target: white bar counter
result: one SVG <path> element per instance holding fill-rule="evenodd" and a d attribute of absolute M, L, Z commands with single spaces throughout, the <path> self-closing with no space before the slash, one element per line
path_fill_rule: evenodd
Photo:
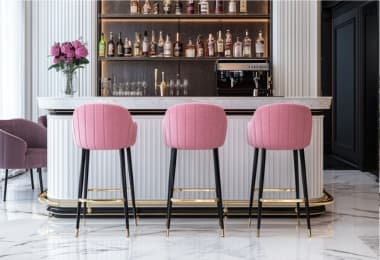
<path fill-rule="evenodd" d="M 212 103 L 223 107 L 226 111 L 228 119 L 227 137 L 224 146 L 220 148 L 220 161 L 222 190 L 225 207 L 247 207 L 252 173 L 253 148 L 248 145 L 246 139 L 246 127 L 255 109 L 262 105 L 281 102 L 300 103 L 310 107 L 313 114 L 313 128 L 311 145 L 305 150 L 309 195 L 313 205 L 322 205 L 329 202 L 323 190 L 323 111 L 331 109 L 331 97 L 163 97 L 78 97 L 70 98 L 38 97 L 39 107 L 48 111 L 48 189 L 46 199 L 52 205 L 63 207 L 73 206 L 77 196 L 78 180 L 81 156 L 80 149 L 75 146 L 72 135 L 72 112 L 78 106 L 89 103 L 108 103 L 121 105 L 129 109 L 138 126 L 137 143 L 131 148 L 134 174 L 136 199 L 139 207 L 150 206 L 165 206 L 166 201 L 170 151 L 163 143 L 161 126 L 164 110 L 172 105 L 188 102 Z M 214 188 L 212 151 L 179 151 L 178 153 L 176 179 L 175 187 L 200 188 Z M 117 151 L 92 151 L 90 162 L 89 188 L 120 188 L 120 163 Z M 274 152 L 268 151 L 267 156 L 265 188 L 285 188 L 294 187 L 294 177 L 292 153 L 286 151 Z M 102 193 L 90 193 L 88 198 L 103 199 L 118 198 L 122 197 L 120 192 Z M 186 199 L 216 197 L 212 194 L 175 194 L 174 197 Z M 265 193 L 264 197 L 281 199 L 294 198 L 294 193 Z"/>

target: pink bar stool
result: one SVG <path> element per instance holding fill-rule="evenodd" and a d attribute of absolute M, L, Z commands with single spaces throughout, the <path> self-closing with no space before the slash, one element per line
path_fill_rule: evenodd
<path fill-rule="evenodd" d="M 216 191 L 218 212 L 219 220 L 219 225 L 224 237 L 224 229 L 221 186 L 220 175 L 218 147 L 222 146 L 225 141 L 227 126 L 227 119 L 224 110 L 217 106 L 209 104 L 191 103 L 172 106 L 167 110 L 163 120 L 163 132 L 166 145 L 171 148 L 171 155 L 169 173 L 168 195 L 167 202 L 167 236 L 169 234 L 172 206 L 172 200 L 174 188 L 177 150 L 201 150 L 212 149 L 213 151 Z"/>
<path fill-rule="evenodd" d="M 135 221 L 136 219 L 136 210 L 134 189 L 132 165 L 130 147 L 135 144 L 137 132 L 137 125 L 132 119 L 127 109 L 116 105 L 104 104 L 86 104 L 75 109 L 73 116 L 73 129 L 75 142 L 82 150 L 82 154 L 78 192 L 78 200 L 76 224 L 76 237 L 79 233 L 80 217 L 82 202 L 84 202 L 83 218 L 85 217 L 86 211 L 90 154 L 90 150 L 119 150 L 121 167 L 121 175 L 123 192 L 124 210 L 127 233 L 129 237 L 129 230 L 127 188 L 125 162 L 125 155 L 124 150 L 126 147 L 131 192 Z"/>
<path fill-rule="evenodd" d="M 257 236 L 260 236 L 260 230 L 262 207 L 265 166 L 266 154 L 266 150 L 293 150 L 293 154 L 295 175 L 295 183 L 297 214 L 298 219 L 300 213 L 299 206 L 299 186 L 298 163 L 298 151 L 300 155 L 301 167 L 301 172 L 303 187 L 304 199 L 309 235 L 311 236 L 310 216 L 305 161 L 304 148 L 310 145 L 312 129 L 312 117 L 310 109 L 305 106 L 297 104 L 273 104 L 263 106 L 257 109 L 248 125 L 248 144 L 255 148 L 252 175 L 252 180 L 249 207 L 249 218 L 251 222 L 252 208 L 255 185 L 258 156 L 259 149 L 261 149 L 261 164 L 259 186 L 258 210 L 257 223 Z"/>

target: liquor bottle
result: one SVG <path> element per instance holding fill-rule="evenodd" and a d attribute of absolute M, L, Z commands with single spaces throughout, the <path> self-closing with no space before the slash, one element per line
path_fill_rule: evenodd
<path fill-rule="evenodd" d="M 171 12 L 171 0 L 163 0 L 163 10 L 165 14 L 170 14 Z"/>
<path fill-rule="evenodd" d="M 124 43 L 124 56 L 129 57 L 131 57 L 133 54 L 132 48 L 132 44 L 130 40 L 129 41 L 128 37 L 126 37 Z"/>
<path fill-rule="evenodd" d="M 228 13 L 231 14 L 235 14 L 237 9 L 237 5 L 236 0 L 229 0 L 228 7 Z"/>
<path fill-rule="evenodd" d="M 119 32 L 118 37 L 118 39 L 116 51 L 117 56 L 124 56 L 123 42 L 122 41 L 121 36 L 121 32 Z"/>
<path fill-rule="evenodd" d="M 215 55 L 215 44 L 214 39 L 212 34 L 210 32 L 207 42 L 207 53 L 206 55 L 210 57 L 216 56 Z"/>
<path fill-rule="evenodd" d="M 264 43 L 265 41 L 262 35 L 262 31 L 260 30 L 258 34 L 258 36 L 256 40 L 255 47 L 256 57 L 264 57 Z"/>
<path fill-rule="evenodd" d="M 139 1 L 137 0 L 131 0 L 130 3 L 130 14 L 134 15 L 139 13 Z"/>
<path fill-rule="evenodd" d="M 170 37 L 167 33 L 166 38 L 164 45 L 164 57 L 172 57 L 173 55 L 173 47 L 172 43 L 170 39 Z"/>
<path fill-rule="evenodd" d="M 155 37 L 155 33 L 152 29 L 152 39 L 150 47 L 150 56 L 152 57 L 156 57 L 157 55 L 157 50 L 158 52 L 157 47 L 158 47 L 157 44 Z"/>
<path fill-rule="evenodd" d="M 181 0 L 177 0 L 175 4 L 175 14 L 177 15 L 181 15 L 182 13 L 182 6 L 183 8 Z"/>
<path fill-rule="evenodd" d="M 191 39 L 189 39 L 188 44 L 186 46 L 185 57 L 192 58 L 196 57 L 195 56 L 195 47 Z"/>
<path fill-rule="evenodd" d="M 222 14 L 224 13 L 224 9 L 223 0 L 216 0 L 215 3 L 215 14 Z"/>
<path fill-rule="evenodd" d="M 243 57 L 252 57 L 252 41 L 250 37 L 248 35 L 248 31 L 246 28 L 245 34 L 245 38 L 243 40 Z"/>
<path fill-rule="evenodd" d="M 174 45 L 174 56 L 176 57 L 180 57 L 182 56 L 183 46 L 181 42 L 180 41 L 180 36 L 178 31 L 176 34 L 176 41 Z"/>
<path fill-rule="evenodd" d="M 136 31 L 135 36 L 135 41 L 133 45 L 133 56 L 137 57 L 141 56 L 141 46 L 140 33 L 137 33 Z"/>
<path fill-rule="evenodd" d="M 101 35 L 98 45 L 98 56 L 101 57 L 105 57 L 105 50 L 106 46 L 104 33 L 102 31 Z"/>
<path fill-rule="evenodd" d="M 159 14 L 159 1 L 155 1 L 153 4 L 152 13 L 155 15 Z"/>
<path fill-rule="evenodd" d="M 165 74 L 166 73 L 162 72 L 162 80 L 159 86 L 160 90 L 160 96 L 165 96 L 166 94 L 167 85 L 165 81 Z"/>
<path fill-rule="evenodd" d="M 113 38 L 113 34 L 114 33 L 110 32 L 110 36 L 107 46 L 107 55 L 108 57 L 112 57 L 115 56 L 115 44 Z"/>
<path fill-rule="evenodd" d="M 247 13 L 247 0 L 240 0 L 240 13 Z"/>
<path fill-rule="evenodd" d="M 224 41 L 222 37 L 222 32 L 220 29 L 218 32 L 218 38 L 216 43 L 217 47 L 217 55 L 218 57 L 222 57 L 224 54 Z"/>
<path fill-rule="evenodd" d="M 187 9 L 187 14 L 194 14 L 195 11 L 194 8 L 195 10 L 194 5 L 194 0 L 188 0 L 187 3 L 187 7 L 186 11 Z"/>
<path fill-rule="evenodd" d="M 199 0 L 198 7 L 199 14 L 209 14 L 209 5 L 208 0 Z"/>
<path fill-rule="evenodd" d="M 142 13 L 145 14 L 151 14 L 152 10 L 152 8 L 151 4 L 149 0 L 145 0 L 145 2 L 142 9 Z"/>
<path fill-rule="evenodd" d="M 145 56 L 149 56 L 149 50 L 150 52 L 148 34 L 146 30 L 145 29 L 144 33 L 142 45 L 142 55 Z"/>
<path fill-rule="evenodd" d="M 204 47 L 202 39 L 202 36 L 200 35 L 197 36 L 196 45 L 196 57 L 203 57 L 204 55 Z"/>
<path fill-rule="evenodd" d="M 227 57 L 232 57 L 233 51 L 233 42 L 232 35 L 229 29 L 227 29 L 226 32 L 226 36 L 224 50 L 224 56 Z"/>
<path fill-rule="evenodd" d="M 159 57 L 163 57 L 164 55 L 164 44 L 163 33 L 161 30 L 159 33 L 158 49 L 157 53 Z"/>
<path fill-rule="evenodd" d="M 233 56 L 236 57 L 242 57 L 242 43 L 239 38 L 238 36 L 236 39 L 236 41 L 233 46 Z"/>

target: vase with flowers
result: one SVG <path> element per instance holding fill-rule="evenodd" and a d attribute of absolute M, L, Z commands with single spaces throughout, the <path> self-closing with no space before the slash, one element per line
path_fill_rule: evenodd
<path fill-rule="evenodd" d="M 74 84 L 73 84 L 76 71 L 77 70 L 84 67 L 83 65 L 90 63 L 87 58 L 88 54 L 88 51 L 85 45 L 79 40 L 76 40 L 71 42 L 56 43 L 51 47 L 50 52 L 51 56 L 53 56 L 53 65 L 49 66 L 49 70 L 54 68 L 57 71 L 62 71 L 65 77 L 65 83 L 64 94 L 67 96 L 73 96 L 75 91 Z"/>

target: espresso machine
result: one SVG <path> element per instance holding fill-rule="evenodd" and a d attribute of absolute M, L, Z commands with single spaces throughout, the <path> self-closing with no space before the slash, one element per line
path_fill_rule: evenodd
<path fill-rule="evenodd" d="M 269 60 L 263 59 L 252 59 L 246 60 L 232 59 L 224 60 L 222 59 L 217 61 L 216 65 L 217 83 L 217 96 L 273 96 L 272 85 L 272 79 Z"/>

